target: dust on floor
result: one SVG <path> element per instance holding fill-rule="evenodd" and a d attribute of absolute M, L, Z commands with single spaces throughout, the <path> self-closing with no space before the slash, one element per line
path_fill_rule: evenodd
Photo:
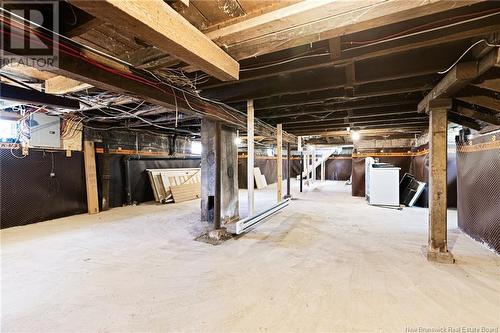
<path fill-rule="evenodd" d="M 402 211 L 371 207 L 361 198 L 350 197 L 350 189 L 341 182 L 317 183 L 300 195 L 294 182 L 292 192 L 296 198 L 288 207 L 243 237 L 215 246 L 192 240 L 206 228 L 199 221 L 199 200 L 170 205 L 147 204 L 113 209 L 96 215 L 80 215 L 1 231 L 2 332 L 139 332 L 191 331 L 202 332 L 320 331 L 337 332 L 409 332 L 415 328 L 496 328 L 500 327 L 500 257 L 466 236 L 456 228 L 456 211 L 449 211 L 449 228 L 450 248 L 458 262 L 454 265 L 428 263 L 420 251 L 427 241 L 427 209 L 407 208 Z M 271 186 L 267 191 L 257 192 L 257 206 L 263 208 L 276 197 Z M 243 207 L 246 195 L 243 190 L 240 194 Z"/>

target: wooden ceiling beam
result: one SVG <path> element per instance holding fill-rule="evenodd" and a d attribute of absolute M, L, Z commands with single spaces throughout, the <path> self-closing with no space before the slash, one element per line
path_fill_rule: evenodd
<path fill-rule="evenodd" d="M 271 124 L 300 121 L 315 121 L 319 119 L 350 117 L 351 118 L 362 118 L 385 115 L 391 115 L 410 114 L 416 112 L 416 103 L 391 103 L 390 107 L 377 105 L 369 106 L 360 105 L 352 108 L 340 106 L 310 108 L 298 109 L 303 113 L 299 115 L 287 115 L 290 113 L 294 113 L 294 111 L 283 111 L 279 117 L 271 118 L 261 117 Z"/>
<path fill-rule="evenodd" d="M 263 100 L 279 100 L 279 97 L 283 97 L 280 104 L 286 100 L 290 100 L 296 95 L 300 105 L 300 96 L 305 101 L 310 102 L 314 101 L 319 102 L 331 101 L 334 102 L 336 100 L 341 101 L 361 99 L 381 96 L 401 94 L 422 93 L 429 91 L 432 87 L 432 82 L 436 80 L 431 76 L 418 77 L 399 80 L 391 80 L 379 83 L 371 83 L 354 87 L 348 92 L 342 87 L 337 87 L 329 89 L 324 89 L 300 91 L 290 91 L 284 96 L 279 94 L 275 95 L 259 97 L 254 101 Z M 315 96 L 324 96 L 315 99 L 313 93 L 319 93 Z M 269 102 L 267 109 L 273 108 Z M 243 101 L 228 101 L 231 103 Z"/>
<path fill-rule="evenodd" d="M 423 122 L 415 124 L 406 124 L 402 123 L 396 124 L 372 125 L 361 128 L 354 128 L 357 132 L 364 133 L 360 131 L 367 130 L 372 130 L 370 131 L 379 130 L 375 133 L 379 134 L 386 133 L 396 133 L 413 134 L 420 133 L 424 131 L 428 128 L 428 122 Z M 350 126 L 347 123 L 345 126 L 341 126 L 322 129 L 313 129 L 288 130 L 295 135 L 300 136 L 318 135 L 319 136 L 333 136 L 345 134 L 350 135 L 345 128 Z"/>
<path fill-rule="evenodd" d="M 80 91 L 92 88 L 92 86 L 88 84 L 75 80 L 62 76 L 57 76 L 44 81 L 45 87 L 45 92 L 52 94 L 66 94 Z"/>
<path fill-rule="evenodd" d="M 450 113 L 448 116 L 448 120 L 453 123 L 467 127 L 478 131 L 483 127 L 472 119 L 470 119 L 463 117 L 459 114 L 454 113 Z"/>
<path fill-rule="evenodd" d="M 297 72 L 316 69 L 325 69 L 335 67 L 336 65 L 378 57 L 450 43 L 471 38 L 483 36 L 500 31 L 500 25 L 498 21 L 499 12 L 496 16 L 485 19 L 469 22 L 459 22 L 455 25 L 448 27 L 438 27 L 431 30 L 390 39 L 361 46 L 340 50 L 340 36 L 329 40 L 329 54 L 325 54 L 325 51 L 321 48 L 314 52 L 310 53 L 311 57 L 300 59 L 290 62 L 253 70 L 245 70 L 241 72 L 239 82 L 261 79 Z M 205 89 L 227 85 L 227 84 L 216 80 L 212 80 L 202 86 Z M 261 61 L 266 62 L 265 57 L 261 60 L 257 59 L 252 66 L 258 68 Z"/>
<path fill-rule="evenodd" d="M 457 100 L 465 102 L 471 105 L 475 105 L 498 112 L 500 113 L 500 101 L 498 98 L 494 98 L 487 96 L 480 95 L 477 95 L 473 96 L 466 96 L 456 97 Z"/>
<path fill-rule="evenodd" d="M 428 123 L 428 118 L 424 117 L 415 117 L 406 119 L 405 118 L 399 119 L 392 119 L 360 121 L 343 121 L 343 120 L 334 122 L 314 125 L 309 124 L 289 126 L 285 126 L 288 132 L 294 132 L 298 130 L 306 130 L 340 128 L 350 127 L 355 128 L 361 128 L 369 126 L 376 127 L 384 127 L 394 125 L 421 125 L 425 127 Z"/>
<path fill-rule="evenodd" d="M 275 32 L 288 29 L 299 26 L 305 25 L 311 22 L 327 18 L 331 16 L 344 15 L 354 10 L 366 9 L 375 4 L 383 2 L 385 0 L 363 0 L 355 2 L 340 2 L 333 0 L 317 0 L 313 1 L 304 1 L 245 20 L 207 33 L 207 36 L 220 45 L 232 45 L 244 41 L 275 33 Z"/>
<path fill-rule="evenodd" d="M 424 2 L 416 1 L 357 1 L 349 2 L 327 1 L 313 1 L 294 5 L 256 17 L 209 33 L 208 36 L 227 49 L 228 53 L 238 60 L 311 43 L 390 24 L 430 15 L 480 2 L 483 0 L 461 1 L 451 1 L 429 0 Z M 309 7 L 319 12 L 311 15 Z M 282 25 L 286 25 L 283 29 Z"/>
<path fill-rule="evenodd" d="M 146 1 L 136 0 L 125 1 L 121 0 L 70 0 L 71 3 L 101 20 L 122 29 L 132 31 L 134 35 L 146 42 L 151 44 L 185 62 L 196 67 L 209 74 L 223 81 L 239 79 L 239 64 L 201 32 L 167 4 L 160 0 L 150 0 Z"/>
<path fill-rule="evenodd" d="M 362 137 L 379 136 L 407 135 L 410 136 L 421 133 L 425 130 L 421 127 L 395 127 L 397 128 L 377 129 L 362 129 L 357 131 Z M 312 131 L 308 135 L 314 136 L 329 137 L 350 137 L 351 133 L 344 129 L 340 130 Z M 300 135 L 300 132 L 297 132 L 297 135 Z"/>
<path fill-rule="evenodd" d="M 9 101 L 18 101 L 27 104 L 44 105 L 68 109 L 80 109 L 80 103 L 73 99 L 45 93 L 37 90 L 28 89 L 0 82 L 1 98 Z"/>
<path fill-rule="evenodd" d="M 357 96 L 358 86 L 373 83 L 383 86 L 389 81 L 401 80 L 428 75 L 434 75 L 438 77 L 437 72 L 443 70 L 457 59 L 457 48 L 469 47 L 468 43 L 460 43 L 460 45 L 452 45 L 445 48 L 436 46 L 431 49 L 417 50 L 401 55 L 393 55 L 356 62 L 355 68 L 349 66 L 352 77 L 356 79 L 349 83 L 346 78 L 345 66 L 340 66 L 321 71 L 304 71 L 258 80 L 235 82 L 231 84 L 208 89 L 203 89 L 202 94 L 207 97 L 228 102 L 242 101 L 250 99 L 268 98 L 274 96 L 285 95 L 337 88 L 341 88 L 354 85 L 354 96 Z M 399 88 L 395 86 L 395 92 Z M 340 96 L 346 95 L 343 92 Z"/>
<path fill-rule="evenodd" d="M 415 111 L 417 110 L 405 110 L 407 111 L 393 112 L 388 111 L 380 113 L 372 113 L 368 114 L 348 112 L 334 112 L 332 117 L 323 118 L 317 117 L 313 119 L 288 120 L 284 120 L 269 122 L 273 124 L 278 123 L 289 126 L 305 124 L 326 124 L 330 122 L 334 123 L 340 121 L 351 122 L 369 122 L 382 120 L 401 119 L 405 119 L 416 118 L 423 119 L 427 117 L 420 114 Z"/>
<path fill-rule="evenodd" d="M 340 114 L 345 115 L 342 117 L 348 117 L 351 113 L 353 118 L 361 118 L 379 115 L 392 115 L 412 113 L 416 112 L 416 103 L 399 104 L 395 103 L 384 103 L 387 104 L 392 104 L 393 106 L 389 108 L 383 106 L 381 107 L 376 105 L 372 106 L 357 106 L 353 108 L 340 106 L 338 107 L 307 108 L 297 111 L 284 111 L 280 114 L 264 115 L 259 117 L 259 119 L 263 119 L 272 124 L 289 122 L 298 119 L 305 121 L 313 117 L 321 117 L 321 115 L 327 115 L 331 114 L 340 115 Z M 306 120 L 298 117 L 310 117 Z"/>
<path fill-rule="evenodd" d="M 485 81 L 475 84 L 473 85 L 483 89 L 486 89 L 497 92 L 500 92 L 500 74 L 499 77 L 495 79 L 483 80 Z"/>
<path fill-rule="evenodd" d="M 321 108 L 328 107 L 332 108 L 353 106 L 354 107 L 368 105 L 389 106 L 413 103 L 418 104 L 424 93 L 420 91 L 413 92 L 377 94 L 376 96 L 369 96 L 348 98 L 341 96 L 339 97 L 335 95 L 336 91 L 328 90 L 324 90 L 308 93 L 279 96 L 266 99 L 254 100 L 254 106 L 259 115 L 266 115 L 279 114 L 283 112 L 300 110 L 306 108 L 314 107 Z M 243 110 L 242 102 L 230 103 L 235 108 Z"/>
<path fill-rule="evenodd" d="M 475 119 L 495 125 L 500 125 L 500 118 L 486 113 L 477 111 L 472 109 L 461 106 L 457 106 L 450 111 L 452 112 L 468 118 Z"/>
<path fill-rule="evenodd" d="M 459 63 L 452 68 L 446 75 L 424 98 L 419 104 L 418 107 L 418 112 L 427 112 L 431 101 L 435 99 L 451 97 L 465 87 L 472 81 L 484 74 L 493 67 L 500 64 L 500 48 L 495 48 L 480 60 L 462 63 Z"/>

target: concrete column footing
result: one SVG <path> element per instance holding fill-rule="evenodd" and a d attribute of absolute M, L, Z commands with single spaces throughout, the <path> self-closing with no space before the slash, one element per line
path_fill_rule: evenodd
<path fill-rule="evenodd" d="M 231 235 L 227 232 L 225 228 L 220 228 L 222 229 L 218 229 L 210 230 L 208 233 L 208 238 L 212 240 L 218 241 L 223 240 L 230 238 L 231 238 Z"/>
<path fill-rule="evenodd" d="M 455 260 L 451 252 L 448 251 L 444 252 L 438 250 L 427 248 L 426 253 L 427 260 L 431 262 L 435 262 L 445 264 L 451 264 L 455 263 Z"/>

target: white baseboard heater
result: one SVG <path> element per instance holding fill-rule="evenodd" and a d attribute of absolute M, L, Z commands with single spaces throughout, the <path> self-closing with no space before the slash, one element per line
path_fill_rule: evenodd
<path fill-rule="evenodd" d="M 234 234 L 242 234 L 248 231 L 253 228 L 258 224 L 271 215 L 277 212 L 288 205 L 290 201 L 290 198 L 288 198 L 272 207 L 257 214 L 251 217 L 248 217 L 244 219 L 231 223 L 225 225 L 227 232 Z"/>

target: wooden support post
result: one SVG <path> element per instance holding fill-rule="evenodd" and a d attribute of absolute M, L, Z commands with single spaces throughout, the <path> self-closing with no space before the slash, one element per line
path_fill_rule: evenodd
<path fill-rule="evenodd" d="M 291 181 L 290 176 L 291 178 L 291 149 L 289 141 L 287 144 L 287 191 L 285 197 L 286 198 L 291 198 L 291 193 L 290 189 Z"/>
<path fill-rule="evenodd" d="M 102 178 L 102 202 L 101 206 L 103 211 L 109 210 L 110 185 L 111 178 L 110 171 L 110 155 L 104 154 L 102 156 L 102 174 L 101 172 Z"/>
<path fill-rule="evenodd" d="M 325 160 L 322 160 L 321 167 L 321 180 L 322 182 L 325 181 Z"/>
<path fill-rule="evenodd" d="M 329 46 L 330 56 L 332 61 L 336 61 L 340 59 L 341 57 L 341 40 L 340 35 L 339 37 L 335 37 L 330 39 L 329 42 Z"/>
<path fill-rule="evenodd" d="M 312 182 L 314 183 L 316 180 L 316 150 L 317 149 L 313 148 L 312 153 Z"/>
<path fill-rule="evenodd" d="M 306 176 L 305 178 L 306 182 L 305 181 L 306 185 L 309 185 L 309 173 L 310 167 L 309 169 L 310 161 L 310 156 L 308 151 L 306 151 L 304 159 L 304 163 Z"/>
<path fill-rule="evenodd" d="M 221 173 L 222 155 L 221 132 L 221 123 L 216 121 L 215 140 L 215 182 L 214 205 L 214 230 L 217 230 L 221 228 L 221 198 L 222 194 L 221 189 Z"/>
<path fill-rule="evenodd" d="M 303 181 L 304 163 L 304 159 L 302 151 L 300 151 L 300 192 L 304 191 L 303 190 Z"/>
<path fill-rule="evenodd" d="M 91 214 L 98 213 L 99 211 L 96 170 L 95 153 L 94 142 L 90 141 L 84 141 L 84 155 L 85 175 L 86 185 L 87 199 L 87 203 L 88 213 Z"/>
<path fill-rule="evenodd" d="M 449 104 L 438 99 L 430 102 L 429 108 L 430 126 L 429 124 L 430 142 L 430 178 L 429 187 L 430 191 L 429 200 L 429 236 L 427 258 L 430 261 L 435 261 L 443 263 L 454 263 L 453 257 L 447 248 L 447 128 L 448 124 L 447 122 L 448 112 L 451 107 L 451 100 Z M 440 105 L 434 107 L 431 104 Z"/>
<path fill-rule="evenodd" d="M 247 183 L 248 205 L 248 216 L 254 216 L 254 152 L 254 109 L 253 100 L 248 100 L 247 103 Z"/>
<path fill-rule="evenodd" d="M 277 161 L 276 165 L 277 169 L 277 201 L 278 203 L 282 201 L 283 197 L 282 190 L 283 182 L 282 167 L 282 157 L 283 153 L 282 146 L 282 124 L 277 124 L 277 139 L 276 137 L 277 145 Z"/>

